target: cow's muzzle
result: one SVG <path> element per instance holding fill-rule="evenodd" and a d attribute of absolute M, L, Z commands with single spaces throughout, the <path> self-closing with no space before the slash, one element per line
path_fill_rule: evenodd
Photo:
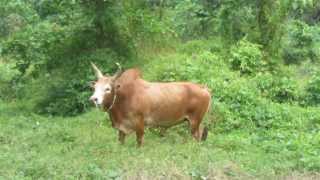
<path fill-rule="evenodd" d="M 97 108 L 99 104 L 98 103 L 98 98 L 93 96 L 92 96 L 88 99 L 91 101 L 95 104 L 95 105 Z"/>

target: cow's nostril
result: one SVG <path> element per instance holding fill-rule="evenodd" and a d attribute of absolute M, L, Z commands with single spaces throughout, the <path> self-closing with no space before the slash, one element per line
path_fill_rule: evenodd
<path fill-rule="evenodd" d="M 97 98 L 95 97 L 90 97 L 90 100 L 94 102 L 98 101 L 97 100 Z"/>

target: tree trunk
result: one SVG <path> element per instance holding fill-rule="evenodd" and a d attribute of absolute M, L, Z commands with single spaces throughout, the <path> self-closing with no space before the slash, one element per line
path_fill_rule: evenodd
<path fill-rule="evenodd" d="M 104 0 L 95 0 L 95 8 L 96 12 L 95 19 L 96 39 L 96 43 L 98 48 L 104 47 L 103 46 L 105 40 L 105 36 L 104 19 L 104 13 L 106 8 Z"/>
<path fill-rule="evenodd" d="M 160 0 L 159 7 L 159 19 L 161 22 L 163 15 L 163 7 L 165 3 L 165 0 Z"/>

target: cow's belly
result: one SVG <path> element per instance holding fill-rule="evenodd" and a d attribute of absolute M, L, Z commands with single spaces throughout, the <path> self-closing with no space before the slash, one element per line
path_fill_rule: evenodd
<path fill-rule="evenodd" d="M 122 123 L 117 124 L 115 128 L 121 131 L 126 134 L 130 134 L 130 133 L 134 132 L 134 126 L 133 122 L 129 121 L 131 120 L 125 119 L 122 121 Z"/>
<path fill-rule="evenodd" d="M 124 125 L 120 125 L 118 128 L 119 130 L 126 134 L 129 134 L 133 132 L 134 130 L 131 128 Z"/>
<path fill-rule="evenodd" d="M 160 118 L 146 117 L 144 123 L 145 121 L 145 126 L 148 127 L 169 127 L 174 125 L 179 124 L 179 123 L 184 121 L 186 117 L 180 116 L 182 117 L 176 118 L 169 117 L 167 118 Z"/>

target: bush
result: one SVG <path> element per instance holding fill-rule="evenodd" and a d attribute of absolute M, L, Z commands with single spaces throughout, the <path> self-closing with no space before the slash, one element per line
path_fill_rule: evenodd
<path fill-rule="evenodd" d="M 283 49 L 282 56 L 286 64 L 298 64 L 302 62 L 303 61 L 310 60 L 314 62 L 319 60 L 320 56 L 319 51 L 319 46 L 320 38 L 319 34 L 320 30 L 319 28 L 309 26 L 303 22 L 301 21 L 295 21 L 289 25 L 288 28 L 288 34 L 284 39 Z"/>
<path fill-rule="evenodd" d="M 173 17 L 172 19 L 174 26 L 175 29 L 178 35 L 183 39 L 190 39 L 196 37 L 201 34 L 206 34 L 207 26 L 210 24 L 211 18 L 208 11 L 205 8 L 205 7 L 200 4 L 193 1 L 187 0 L 189 1 L 180 1 L 175 7 L 174 11 L 176 12 Z"/>
<path fill-rule="evenodd" d="M 311 79 L 308 83 L 306 87 L 306 100 L 308 105 L 320 105 L 320 74 L 319 72 L 315 74 L 314 74 Z"/>
<path fill-rule="evenodd" d="M 11 99 L 16 97 L 16 93 L 13 93 L 16 91 L 17 87 L 15 83 L 15 78 L 14 78 L 18 73 L 17 71 L 13 69 L 13 64 L 6 62 L 0 58 L 0 95 L 0 99 L 5 100 L 11 100 Z"/>
<path fill-rule="evenodd" d="M 281 103 L 288 102 L 292 102 L 297 101 L 299 96 L 298 89 L 299 89 L 297 83 L 292 78 L 284 76 L 283 77 L 269 74 L 270 73 L 266 73 L 264 74 L 260 74 L 255 77 L 254 80 L 262 96 L 270 99 L 273 101 Z"/>
<path fill-rule="evenodd" d="M 205 51 L 198 54 L 188 55 L 180 55 L 180 54 L 172 56 L 164 57 L 159 58 L 161 59 L 154 60 L 149 64 L 144 67 L 145 71 L 148 76 L 146 77 L 147 79 L 163 81 L 190 81 L 208 84 L 210 84 L 211 77 L 219 76 L 223 76 L 227 72 L 229 72 L 227 66 L 223 63 L 222 58 L 215 54 L 208 51 Z"/>
<path fill-rule="evenodd" d="M 220 39 L 213 39 L 209 40 L 195 40 L 189 41 L 179 47 L 178 50 L 179 52 L 189 54 L 187 55 L 200 54 L 207 51 L 208 52 L 216 53 L 219 52 L 223 51 L 224 49 L 222 45 L 223 41 L 222 43 Z"/>
<path fill-rule="evenodd" d="M 262 60 L 262 53 L 260 49 L 260 45 L 252 43 L 244 39 L 240 41 L 237 44 L 231 48 L 231 56 L 229 60 L 231 64 L 232 69 L 235 70 L 239 70 L 241 74 L 248 74 L 248 75 L 263 71 L 264 67 L 266 63 Z"/>
<path fill-rule="evenodd" d="M 40 101 L 36 105 L 34 110 L 38 113 L 42 114 L 59 115 L 76 115 L 88 109 L 89 105 L 90 90 L 87 82 L 79 80 L 72 81 L 66 81 L 56 82 L 56 84 L 52 85 L 46 93 L 45 96 L 41 97 Z"/>
<path fill-rule="evenodd" d="M 300 115 L 302 112 L 302 108 L 293 106 L 292 104 L 279 104 L 285 102 L 296 102 L 298 99 L 297 84 L 292 79 L 284 77 L 280 78 L 276 78 L 270 74 L 261 74 L 251 79 L 245 78 L 235 78 L 221 81 L 221 83 L 215 83 L 213 87 L 214 93 L 213 101 L 214 115 L 219 122 L 217 127 L 223 131 L 229 131 L 239 129 L 267 129 L 290 128 L 303 128 Z"/>
<path fill-rule="evenodd" d="M 249 83 L 245 80 L 237 80 L 224 86 L 222 93 L 215 96 L 213 108 L 215 108 L 215 116 L 219 117 L 218 129 L 221 129 L 223 131 L 229 131 L 239 129 L 247 129 L 264 128 L 268 129 L 279 125 L 277 123 L 282 117 L 278 109 L 269 101 L 258 96 L 259 93 L 252 83 Z"/>
<path fill-rule="evenodd" d="M 219 87 L 221 94 L 215 94 L 214 101 L 220 101 L 216 104 L 214 104 L 214 108 L 217 108 L 216 112 L 218 117 L 224 120 L 220 123 L 220 127 L 225 131 L 245 128 L 246 129 L 254 129 L 258 128 L 267 129 L 275 128 L 280 126 L 284 123 L 285 125 L 288 121 L 292 121 L 286 112 L 288 112 L 278 104 L 259 96 L 259 90 L 255 84 L 245 79 L 240 79 L 226 83 L 223 87 Z"/>
<path fill-rule="evenodd" d="M 255 106 L 257 106 L 258 101 L 257 96 L 258 93 L 252 84 L 247 83 L 245 79 L 227 79 L 220 83 L 220 87 L 214 87 L 214 108 L 218 108 L 218 112 L 217 116 L 221 116 L 223 120 L 220 125 L 225 131 L 242 128 L 242 127 L 251 128 L 256 127 L 251 118 L 251 115 Z"/>

